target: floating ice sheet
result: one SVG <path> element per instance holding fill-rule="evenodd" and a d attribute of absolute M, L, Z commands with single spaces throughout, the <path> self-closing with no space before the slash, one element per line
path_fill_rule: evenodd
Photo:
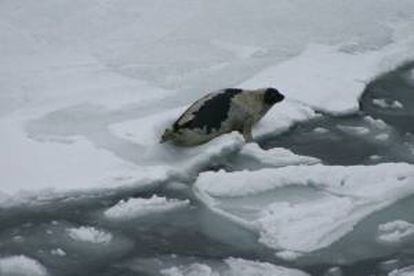
<path fill-rule="evenodd" d="M 162 275 L 169 276 L 191 276 L 195 275 L 208 276 L 251 276 L 255 275 L 266 276 L 304 276 L 309 275 L 299 270 L 287 268 L 268 263 L 256 261 L 247 260 L 239 258 L 229 258 L 224 260 L 224 264 L 211 265 L 200 263 L 193 263 L 186 265 L 176 266 L 161 270 Z"/>
<path fill-rule="evenodd" d="M 282 1 L 260 5 L 247 1 L 238 7 L 226 2 L 213 4 L 208 1 L 183 2 L 179 1 L 164 2 L 154 1 L 137 4 L 129 1 L 124 5 L 95 1 L 73 5 L 69 0 L 57 6 L 53 1 L 47 0 L 42 6 L 28 3 L 22 5 L 10 2 L 1 3 L 0 48 L 4 54 L 0 68 L 0 81 L 2 89 L 0 93 L 0 129 L 3 142 L 0 146 L 0 178 L 6 179 L 0 190 L 0 205 L 13 204 L 24 198 L 46 197 L 73 191 L 80 192 L 142 185 L 165 180 L 171 176 L 197 174 L 197 170 L 223 155 L 241 148 L 240 139 L 218 141 L 211 147 L 180 151 L 156 144 L 162 129 L 176 118 L 184 105 L 189 104 L 207 91 L 229 86 L 254 87 L 274 86 L 287 96 L 285 101 L 273 108 L 253 130 L 256 138 L 280 133 L 294 124 L 317 116 L 314 109 L 344 112 L 356 109 L 358 97 L 366 83 L 376 75 L 412 57 L 412 23 L 410 19 L 414 7 L 411 3 L 391 4 L 385 2 L 369 1 L 348 6 L 347 13 L 353 23 L 334 20 L 344 13 L 342 5 L 320 1 L 289 3 Z M 105 109 L 99 116 L 85 116 L 76 122 L 77 109 L 72 107 L 87 104 Z M 47 130 L 37 129 L 28 136 L 27 125 L 33 121 L 41 121 Z M 67 120 L 59 121 L 62 110 L 68 110 Z M 47 131 L 58 129 L 56 133 L 49 138 Z M 59 15 L 63 10 L 67 13 L 63 21 Z M 396 24 L 394 19 L 398 16 L 405 19 Z M 87 127 L 82 126 L 82 121 L 88 121 Z M 177 159 L 178 166 L 170 166 Z M 278 36 L 268 36 L 276 31 Z M 160 12 L 169 15 L 160 17 Z M 80 127 L 84 132 L 78 133 Z"/>
<path fill-rule="evenodd" d="M 157 213 L 162 213 L 174 210 L 188 206 L 190 202 L 187 200 L 170 199 L 154 195 L 150 198 L 131 198 L 127 200 L 122 200 L 115 205 L 111 207 L 104 212 L 105 216 L 111 219 L 128 219 L 133 218 L 140 217 Z"/>
<path fill-rule="evenodd" d="M 0 258 L 0 275 L 9 276 L 24 276 L 28 275 L 33 276 L 47 276 L 48 274 L 46 268 L 37 261 L 23 255 L 15 255 L 17 256 L 12 256 Z"/>
<path fill-rule="evenodd" d="M 414 193 L 414 188 L 411 184 L 414 180 L 414 166 L 404 163 L 386 163 L 373 166 L 327 166 L 319 164 L 315 165 L 290 166 L 276 169 L 264 169 L 252 172 L 244 171 L 227 173 L 223 171 L 202 173 L 195 184 L 194 189 L 199 198 L 213 210 L 260 234 L 259 242 L 276 249 L 309 252 L 328 246 L 351 231 L 356 224 L 368 215 L 391 204 L 399 199 Z M 302 186 L 307 187 L 308 192 L 301 197 L 290 197 L 282 194 L 287 192 L 286 188 L 297 189 Z M 292 193 L 297 195 L 299 190 Z"/>
<path fill-rule="evenodd" d="M 82 227 L 75 228 L 71 228 L 67 229 L 67 232 L 70 237 L 74 240 L 84 242 L 88 242 L 96 244 L 106 244 L 110 243 L 113 237 L 112 234 L 107 232 L 103 230 L 98 229 L 94 227 L 86 226 L 80 226 Z"/>
<path fill-rule="evenodd" d="M 283 148 L 273 148 L 268 150 L 264 150 L 259 147 L 256 143 L 250 143 L 245 145 L 239 153 L 240 158 L 252 158 L 261 163 L 278 167 L 293 165 L 304 164 L 315 164 L 320 162 L 320 160 L 316 158 L 312 157 L 298 155 L 287 149 Z"/>
<path fill-rule="evenodd" d="M 375 76 L 396 66 L 406 58 L 411 55 L 409 50 L 411 41 L 405 41 L 389 45 L 378 50 L 363 52 L 350 52 L 344 51 L 339 47 L 315 44 L 309 45 L 305 51 L 298 56 L 280 64 L 268 68 L 239 85 L 247 88 L 271 86 L 276 87 L 287 96 L 287 100 L 296 100 L 315 109 L 327 111 L 333 113 L 346 113 L 358 110 L 358 99 L 368 82 Z M 399 103 L 395 103 L 395 107 L 400 107 Z M 400 55 L 396 56 L 397 51 Z"/>
<path fill-rule="evenodd" d="M 396 220 L 379 225 L 378 230 L 378 234 L 377 238 L 379 242 L 390 245 L 394 244 L 398 244 L 407 240 L 412 239 L 414 242 L 414 224 L 401 220 Z"/>
<path fill-rule="evenodd" d="M 391 276 L 413 276 L 414 274 L 414 266 L 410 266 L 403 268 L 394 270 L 388 275 Z"/>

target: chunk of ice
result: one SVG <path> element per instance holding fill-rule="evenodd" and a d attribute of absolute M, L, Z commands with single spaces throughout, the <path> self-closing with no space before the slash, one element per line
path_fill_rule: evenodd
<path fill-rule="evenodd" d="M 290 166 L 276 169 L 265 169 L 249 172 L 245 171 L 235 172 L 207 172 L 200 174 L 194 186 L 195 193 L 211 209 L 260 234 L 259 241 L 272 248 L 302 252 L 308 252 L 328 246 L 351 231 L 356 224 L 368 215 L 389 205 L 402 198 L 414 193 L 414 165 L 403 163 L 384 163 L 372 166 L 327 166 L 319 164 L 313 165 Z M 315 194 L 319 194 L 318 199 L 310 198 L 304 198 L 300 201 L 291 202 L 279 198 L 267 203 L 262 202 L 259 195 L 284 187 L 297 185 L 312 188 Z M 231 198 L 245 198 L 244 204 L 232 206 Z M 255 202 L 256 197 L 265 205 L 258 209 Z M 249 212 L 247 216 L 242 215 L 244 210 Z M 255 208 L 248 208 L 251 204 Z"/>
<path fill-rule="evenodd" d="M 378 229 L 377 240 L 382 243 L 389 244 L 398 244 L 402 242 L 407 241 L 407 239 L 414 238 L 414 224 L 401 220 L 397 220 L 395 221 L 387 222 L 387 223 L 379 225 Z"/>
<path fill-rule="evenodd" d="M 0 275 L 9 276 L 28 276 L 26 275 L 35 276 L 47 276 L 48 274 L 46 268 L 37 261 L 23 255 L 15 255 L 17 256 L 12 256 L 0 258 Z"/>
<path fill-rule="evenodd" d="M 105 216 L 112 219 L 127 219 L 144 216 L 156 213 L 161 213 L 170 211 L 185 207 L 189 205 L 191 201 L 187 200 L 169 199 L 165 197 L 161 197 L 154 195 L 150 198 L 131 198 L 127 200 L 121 200 L 115 205 L 111 207 L 104 212 Z"/>
<path fill-rule="evenodd" d="M 96 244 L 106 244 L 110 243 L 113 237 L 113 235 L 112 234 L 102 230 L 100 230 L 94 227 L 86 226 L 80 226 L 82 227 L 74 228 L 70 228 L 66 230 L 68 234 L 72 239 L 77 241 L 88 242 Z"/>
<path fill-rule="evenodd" d="M 250 143 L 245 145 L 239 153 L 241 157 L 246 157 L 253 158 L 260 162 L 264 164 L 270 165 L 278 167 L 285 166 L 303 164 L 313 164 L 320 163 L 319 159 L 312 157 L 298 155 L 287 149 L 283 148 L 274 148 L 267 150 L 261 149 L 259 145 L 255 143 Z"/>
<path fill-rule="evenodd" d="M 414 276 L 414 266 L 410 266 L 403 268 L 394 270 L 387 276 Z"/>
<path fill-rule="evenodd" d="M 199 263 L 194 263 L 187 265 L 175 266 L 161 271 L 162 274 L 168 276 L 218 276 L 222 275 L 233 276 L 252 276 L 256 275 L 265 276 L 307 276 L 308 274 L 296 269 L 287 268 L 264 262 L 254 261 L 237 258 L 229 258 L 224 260 L 224 265 L 219 263 L 214 265 L 210 265 Z"/>
<path fill-rule="evenodd" d="M 397 100 L 393 100 L 390 102 L 385 99 L 381 99 L 383 98 L 379 99 L 373 99 L 372 102 L 375 105 L 382 108 L 399 109 L 403 108 L 403 106 L 401 102 Z"/>

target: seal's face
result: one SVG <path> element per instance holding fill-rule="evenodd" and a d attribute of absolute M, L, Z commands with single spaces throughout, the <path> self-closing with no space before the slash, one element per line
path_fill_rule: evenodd
<path fill-rule="evenodd" d="M 265 104 L 269 105 L 273 105 L 276 103 L 283 101 L 284 97 L 285 98 L 277 89 L 270 87 L 265 90 L 264 99 Z"/>

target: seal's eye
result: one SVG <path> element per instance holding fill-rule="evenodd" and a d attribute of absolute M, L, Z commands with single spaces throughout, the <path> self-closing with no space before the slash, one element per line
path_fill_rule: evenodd
<path fill-rule="evenodd" d="M 273 88 L 267 88 L 264 95 L 264 102 L 267 104 L 272 105 L 278 102 L 280 102 L 285 98 L 277 89 Z"/>

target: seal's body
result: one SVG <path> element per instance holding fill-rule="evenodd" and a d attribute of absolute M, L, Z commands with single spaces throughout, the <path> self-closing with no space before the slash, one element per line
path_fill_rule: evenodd
<path fill-rule="evenodd" d="M 239 131 L 244 137 L 247 142 L 252 141 L 252 136 L 251 131 L 254 124 L 261 119 L 274 104 L 283 100 L 284 96 L 275 89 L 271 88 L 252 90 L 246 90 L 233 88 L 230 88 L 210 93 L 198 100 L 188 108 L 170 128 L 166 129 L 161 139 L 161 143 L 171 140 L 175 144 L 179 146 L 195 146 L 206 142 L 222 134 L 234 131 Z"/>

